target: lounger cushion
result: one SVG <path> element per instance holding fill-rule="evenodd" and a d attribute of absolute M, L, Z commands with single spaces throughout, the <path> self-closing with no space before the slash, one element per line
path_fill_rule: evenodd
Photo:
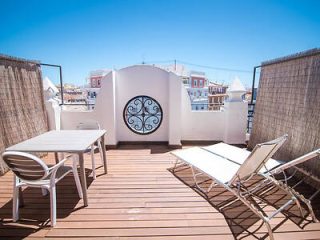
<path fill-rule="evenodd" d="M 223 143 L 220 143 L 205 147 L 202 148 L 208 151 L 226 158 L 237 163 L 241 165 L 247 158 L 250 154 L 251 152 L 245 149 L 237 147 Z M 282 164 L 283 164 L 283 162 L 271 158 L 267 161 L 266 166 L 268 170 L 274 169 L 276 167 Z M 266 172 L 267 170 L 263 167 L 260 172 Z"/>
<path fill-rule="evenodd" d="M 222 183 L 228 183 L 234 176 L 240 167 L 240 165 L 233 162 L 229 161 L 222 157 L 213 154 L 201 148 L 197 147 L 193 147 L 188 149 L 180 150 L 172 152 L 173 156 L 174 155 L 183 161 L 191 165 L 214 179 Z"/>

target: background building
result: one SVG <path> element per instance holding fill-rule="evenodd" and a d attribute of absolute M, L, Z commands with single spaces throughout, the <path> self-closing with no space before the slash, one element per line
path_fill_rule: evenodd
<path fill-rule="evenodd" d="M 112 70 L 106 69 L 101 69 L 99 70 L 95 70 L 90 72 L 89 75 L 87 79 L 88 85 L 83 90 L 86 94 L 86 98 L 88 106 L 88 109 L 91 110 L 93 109 L 96 101 L 96 98 L 98 94 L 101 87 L 103 77 L 104 77 Z"/>
<path fill-rule="evenodd" d="M 228 87 L 222 84 L 214 83 L 210 83 L 208 86 L 208 110 L 214 110 L 212 111 L 219 110 L 220 110 L 223 105 L 225 100 L 227 96 L 226 91 Z"/>
<path fill-rule="evenodd" d="M 208 80 L 206 77 L 204 72 L 192 71 L 190 71 L 189 81 L 187 85 L 185 85 L 191 101 L 191 104 L 192 110 L 208 110 Z"/>

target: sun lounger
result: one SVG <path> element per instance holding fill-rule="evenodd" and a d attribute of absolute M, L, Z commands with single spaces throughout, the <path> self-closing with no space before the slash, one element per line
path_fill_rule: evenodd
<path fill-rule="evenodd" d="M 302 168 L 298 167 L 298 165 L 315 158 L 315 157 L 320 156 L 320 148 L 293 160 L 288 162 L 273 159 L 269 159 L 259 172 L 266 177 L 268 176 L 273 177 L 272 182 L 278 185 L 287 192 L 294 194 L 296 198 L 297 198 L 306 205 L 312 218 L 314 222 L 319 222 L 315 215 L 312 207 L 311 202 L 320 192 L 320 189 L 316 189 L 308 198 L 298 192 L 297 188 L 306 181 L 310 180 L 314 182 L 318 185 L 320 185 L 320 180 L 318 177 L 311 174 Z M 223 143 L 219 143 L 213 145 L 201 148 L 208 151 L 213 154 L 218 155 L 229 160 L 239 164 L 242 164 L 249 155 L 250 151 Z M 288 185 L 288 181 L 294 177 L 298 173 L 300 173 L 300 177 L 302 176 L 304 178 L 299 179 L 299 181 L 292 185 Z M 286 172 L 288 169 L 292 169 L 291 173 Z M 279 176 L 281 173 L 282 177 Z"/>
<path fill-rule="evenodd" d="M 238 153 L 233 153 L 229 151 L 224 155 L 220 152 L 214 153 L 212 147 L 203 148 L 197 147 L 175 151 L 171 153 L 178 158 L 172 170 L 174 172 L 181 165 L 187 165 L 191 168 L 196 187 L 200 189 L 202 192 L 207 193 L 217 184 L 223 187 L 234 195 L 238 199 L 241 201 L 265 223 L 269 233 L 270 239 L 274 239 L 271 227 L 269 221 L 286 207 L 293 203 L 299 204 L 299 202 L 294 195 L 280 208 L 268 216 L 260 210 L 258 204 L 253 201 L 252 196 L 253 192 L 244 187 L 247 182 L 254 176 L 264 171 L 268 168 L 267 163 L 272 156 L 287 139 L 287 135 L 284 136 L 269 142 L 258 144 L 251 153 L 239 151 Z M 198 182 L 198 176 L 204 174 L 213 180 L 212 183 L 207 190 L 203 189 Z M 273 162 L 273 168 L 282 163 Z"/>
<path fill-rule="evenodd" d="M 246 198 L 258 192 L 263 188 L 273 184 L 285 191 L 290 196 L 290 200 L 280 207 L 268 217 L 265 216 L 256 209 L 252 209 L 259 217 L 263 216 L 262 218 L 268 228 L 271 239 L 272 237 L 272 232 L 268 225 L 269 220 L 287 207 L 292 203 L 296 203 L 299 208 L 302 216 L 302 211 L 299 200 L 306 205 L 314 222 L 318 222 L 313 211 L 311 204 L 312 199 L 320 193 L 320 189 L 318 189 L 308 198 L 299 193 L 296 189 L 306 179 L 315 181 L 318 184 L 320 184 L 320 179 L 299 167 L 297 165 L 314 158 L 320 155 L 320 149 L 313 151 L 291 161 L 286 163 L 286 162 L 270 158 L 286 139 L 286 136 L 267 143 L 261 144 L 256 147 L 258 147 L 272 143 L 276 144 L 274 149 L 269 148 L 270 154 L 258 154 L 256 148 L 252 152 L 233 146 L 223 143 L 221 143 L 205 147 L 196 147 L 183 150 L 179 150 L 172 153 L 178 158 L 173 169 L 174 172 L 180 164 L 190 166 L 192 171 L 196 187 L 204 193 L 208 193 L 216 183 L 223 186 L 234 194 L 239 199 L 243 202 L 246 201 Z M 252 189 L 242 188 L 243 184 L 249 180 L 256 173 L 264 178 L 263 182 Z M 198 176 L 204 174 L 211 178 L 213 182 L 207 190 L 203 189 L 197 180 Z M 305 177 L 292 186 L 287 183 L 298 172 Z M 241 172 L 242 168 L 242 173 L 247 172 L 247 176 L 238 174 Z M 257 167 L 250 168 L 250 162 Z M 289 169 L 293 169 L 290 174 L 286 172 Z M 263 156 L 268 156 L 263 160 Z M 252 171 L 247 171 L 249 167 Z M 283 177 L 279 178 L 280 173 Z M 261 162 L 260 166 L 257 162 Z"/>

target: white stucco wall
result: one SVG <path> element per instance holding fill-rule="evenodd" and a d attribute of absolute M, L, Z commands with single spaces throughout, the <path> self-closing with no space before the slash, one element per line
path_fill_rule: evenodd
<path fill-rule="evenodd" d="M 87 120 L 95 120 L 99 122 L 102 128 L 107 129 L 106 140 L 106 144 L 111 145 L 115 145 L 120 141 L 165 141 L 172 145 L 180 145 L 182 140 L 188 140 L 199 141 L 203 140 L 212 141 L 224 141 L 228 143 L 244 143 L 245 139 L 247 112 L 247 103 L 240 99 L 226 104 L 225 110 L 219 111 L 192 111 L 188 94 L 180 78 L 175 74 L 153 66 L 145 65 L 138 65 L 111 72 L 104 77 L 94 110 L 85 112 L 61 111 L 61 125 L 62 129 L 74 129 L 79 122 Z M 141 135 L 133 133 L 125 124 L 123 118 L 123 110 L 128 101 L 139 95 L 144 95 L 152 97 L 161 105 L 163 112 L 163 119 L 160 127 L 154 133 L 147 135 Z"/>
<path fill-rule="evenodd" d="M 230 144 L 234 144 L 245 143 L 246 139 L 247 116 L 248 114 L 248 103 L 245 101 L 237 101 L 239 102 L 229 101 L 231 102 L 226 101 L 224 106 L 226 114 L 225 121 L 224 134 L 223 141 Z M 241 95 L 239 97 L 241 100 Z"/>
<path fill-rule="evenodd" d="M 73 111 L 63 110 L 61 113 L 61 129 L 68 130 L 72 130 L 76 129 L 77 125 L 81 122 L 83 122 L 93 120 L 98 121 L 96 116 L 95 112 L 91 111 Z"/>
<path fill-rule="evenodd" d="M 219 141 L 223 141 L 230 144 L 238 144 L 245 143 L 246 139 L 246 130 L 248 107 L 247 102 L 241 100 L 241 96 L 236 100 L 225 102 L 224 108 L 220 111 L 194 111 L 191 109 L 190 100 L 187 94 L 183 94 L 182 99 L 182 131 L 181 140 L 191 141 L 190 140 L 196 141 L 198 140 Z"/>
<path fill-rule="evenodd" d="M 117 132 L 116 109 L 117 111 L 116 102 L 116 82 L 115 78 L 116 72 L 112 71 L 105 76 L 101 82 L 101 88 L 99 94 L 97 98 L 95 107 L 93 111 L 97 115 L 97 120 L 103 128 L 107 130 L 106 139 L 106 144 L 111 145 L 115 145 L 118 143 Z"/>
<path fill-rule="evenodd" d="M 202 140 L 221 141 L 224 139 L 225 123 L 225 112 L 197 111 L 191 111 L 185 112 L 184 111 L 182 125 L 183 129 L 182 134 L 182 140 L 194 140 L 194 141 L 198 140 Z"/>
<path fill-rule="evenodd" d="M 186 90 L 182 97 L 182 140 L 208 140 L 217 141 L 222 140 L 224 135 L 225 121 L 225 112 L 221 111 L 193 111 L 191 108 L 191 102 Z"/>
<path fill-rule="evenodd" d="M 45 102 L 46 112 L 47 110 L 47 116 L 48 120 L 49 130 L 60 130 L 61 128 L 61 107 L 59 106 L 59 102 L 53 99 L 50 99 Z"/>

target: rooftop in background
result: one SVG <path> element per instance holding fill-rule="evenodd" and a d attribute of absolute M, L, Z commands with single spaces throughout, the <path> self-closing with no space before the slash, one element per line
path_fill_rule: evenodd
<path fill-rule="evenodd" d="M 94 70 L 89 73 L 89 76 L 92 77 L 98 77 L 103 76 L 107 74 L 112 70 L 109 69 L 101 69 L 97 70 Z"/>

